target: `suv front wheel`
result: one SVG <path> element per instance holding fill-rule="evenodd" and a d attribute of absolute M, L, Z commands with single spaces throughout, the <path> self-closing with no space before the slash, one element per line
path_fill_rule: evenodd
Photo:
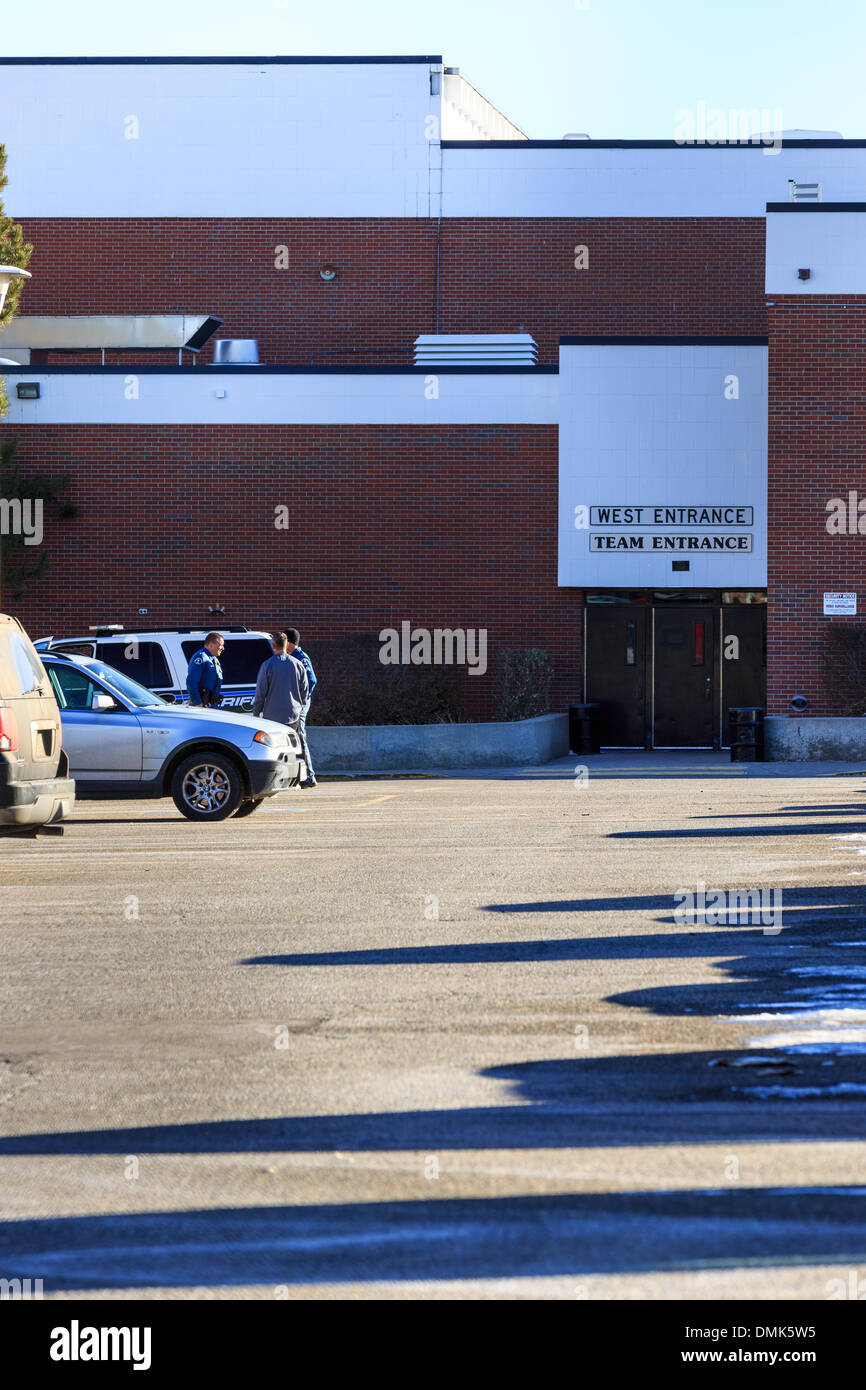
<path fill-rule="evenodd" d="M 187 819 L 199 821 L 218 821 L 228 818 L 236 811 L 245 794 L 241 775 L 232 760 L 218 753 L 207 752 L 192 755 L 180 763 L 172 776 L 171 795 L 177 808 Z"/>

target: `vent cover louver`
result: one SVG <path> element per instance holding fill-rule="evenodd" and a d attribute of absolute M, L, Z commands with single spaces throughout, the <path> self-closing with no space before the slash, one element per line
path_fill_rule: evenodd
<path fill-rule="evenodd" d="M 414 358 L 415 365 L 428 366 L 482 366 L 486 365 L 528 367 L 537 366 L 537 344 L 530 334 L 456 334 L 422 335 L 415 339 Z"/>
<path fill-rule="evenodd" d="M 822 189 L 821 184 L 816 182 L 808 183 L 799 183 L 792 179 L 788 181 L 789 193 L 789 202 L 801 202 L 805 201 L 822 202 Z"/>

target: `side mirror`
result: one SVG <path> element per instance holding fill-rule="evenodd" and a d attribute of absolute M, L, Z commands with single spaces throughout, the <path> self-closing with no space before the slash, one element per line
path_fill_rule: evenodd
<path fill-rule="evenodd" d="M 96 711 L 106 712 L 118 708 L 117 703 L 113 697 L 107 693 L 101 692 L 93 695 L 91 703 L 91 710 Z"/>

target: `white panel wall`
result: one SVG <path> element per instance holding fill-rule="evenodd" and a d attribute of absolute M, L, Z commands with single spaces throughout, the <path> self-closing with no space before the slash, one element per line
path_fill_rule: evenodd
<path fill-rule="evenodd" d="M 10 157 L 6 210 L 16 217 L 55 216 L 150 217 L 253 217 L 431 216 L 439 214 L 440 160 L 444 160 L 444 215 L 532 217 L 763 215 L 765 202 L 787 199 L 787 180 L 820 181 L 825 201 L 866 200 L 866 149 L 680 148 L 598 148 L 577 144 L 544 150 L 524 142 L 519 149 L 440 149 L 428 117 L 443 118 L 443 101 L 429 93 L 430 63 L 277 63 L 251 60 L 247 63 L 0 64 L 1 133 Z"/>
<path fill-rule="evenodd" d="M 782 149 L 777 153 L 750 146 L 721 148 L 598 148 L 576 145 L 546 150 L 527 145 L 517 149 L 444 149 L 444 215 L 451 217 L 606 217 L 764 216 L 766 203 L 788 199 L 788 180 L 821 182 L 825 201 L 866 201 L 866 148 L 828 149 Z"/>
<path fill-rule="evenodd" d="M 805 295 L 840 294 L 866 294 L 866 213 L 799 210 L 788 213 L 767 213 L 765 288 L 768 294 L 801 294 Z M 810 279 L 801 282 L 797 273 L 800 267 L 811 269 Z"/>
<path fill-rule="evenodd" d="M 0 65 L 1 136 L 7 147 L 9 183 L 5 195 L 6 212 L 20 218 L 42 216 L 147 217 L 244 217 L 430 216 L 431 188 L 439 189 L 439 146 L 427 139 L 426 117 L 439 111 L 442 99 L 430 96 L 429 64 L 270 64 L 248 64 Z M 126 138 L 135 128 L 129 117 L 138 121 L 138 138 Z"/>
<path fill-rule="evenodd" d="M 289 424 L 344 425 L 556 424 L 558 417 L 558 376 L 549 373 L 502 375 L 440 373 L 436 378 L 439 398 L 428 398 L 434 379 L 430 374 L 264 374 L 203 371 L 194 368 L 175 373 L 40 373 L 38 369 L 4 376 L 11 405 L 3 428 L 29 424 L 191 424 L 224 425 Z M 14 384 L 21 379 L 41 382 L 39 401 L 18 401 Z"/>
<path fill-rule="evenodd" d="M 560 358 L 559 586 L 641 587 L 762 587 L 766 582 L 767 413 L 767 348 L 732 344 L 723 346 L 562 346 Z M 709 525 L 656 524 L 649 509 L 658 506 L 687 507 L 723 506 L 752 508 L 752 524 Z M 752 551 L 712 554 L 650 549 L 652 536 L 699 537 L 717 535 L 750 536 Z M 646 507 L 640 526 L 615 523 L 586 526 L 576 507 Z M 601 536 L 644 537 L 642 551 L 614 548 L 594 553 Z M 689 560 L 689 571 L 673 571 L 673 560 Z M 729 377 L 737 378 L 738 399 L 726 399 L 733 389 Z"/>

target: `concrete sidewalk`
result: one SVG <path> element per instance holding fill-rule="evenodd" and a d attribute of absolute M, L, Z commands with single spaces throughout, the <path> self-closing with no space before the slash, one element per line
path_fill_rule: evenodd
<path fill-rule="evenodd" d="M 850 763 L 844 761 L 765 763 L 731 763 L 729 751 L 695 750 L 612 750 L 592 755 L 572 755 L 534 766 L 446 769 L 409 768 L 367 773 L 359 772 L 332 772 L 319 775 L 319 781 L 368 780 L 411 778 L 490 780 L 537 779 L 560 781 L 578 776 L 577 769 L 586 769 L 588 778 L 618 779 L 667 778 L 703 779 L 728 777 L 779 778 L 866 777 L 866 762 Z"/>

